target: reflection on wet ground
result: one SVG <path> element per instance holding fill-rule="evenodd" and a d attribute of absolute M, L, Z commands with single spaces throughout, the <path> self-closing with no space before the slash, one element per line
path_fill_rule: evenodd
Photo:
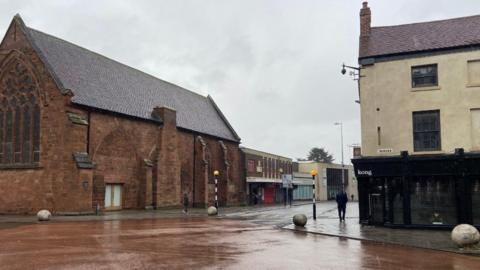
<path fill-rule="evenodd" d="M 279 230 L 271 226 L 254 224 L 244 221 L 213 218 L 171 218 L 159 219 L 96 221 L 51 223 L 27 225 L 0 230 L 0 269 L 163 269 L 196 268 L 259 269 L 478 269 L 480 265 L 480 258 L 449 253 L 330 237 L 293 231 Z"/>
<path fill-rule="evenodd" d="M 358 203 L 348 203 L 346 222 L 339 222 L 337 211 L 335 204 L 331 204 L 332 208 L 326 210 L 320 213 L 316 220 L 309 219 L 305 228 L 299 228 L 290 223 L 283 228 L 295 230 L 300 230 L 332 236 L 340 236 L 353 239 L 374 241 L 395 244 L 454 252 L 461 252 L 455 244 L 451 241 L 450 230 L 431 230 L 392 228 L 388 228 L 380 226 L 368 226 L 359 224 Z M 306 210 L 305 206 L 295 207 L 300 210 L 302 209 Z M 321 209 L 325 209 L 329 205 L 325 203 Z"/>

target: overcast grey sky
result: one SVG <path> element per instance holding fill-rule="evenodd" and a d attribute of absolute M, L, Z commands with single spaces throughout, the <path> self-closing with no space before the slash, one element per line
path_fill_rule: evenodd
<path fill-rule="evenodd" d="M 355 82 L 339 73 L 342 62 L 355 66 L 358 48 L 360 0 L 302 0 L 280 1 L 243 0 L 229 1 L 224 0 L 118 1 L 44 1 L 0 0 L 0 32 L 4 33 L 14 15 L 19 12 L 28 26 L 59 37 L 196 92 L 213 97 L 242 139 L 242 145 L 294 158 L 304 157 L 312 146 L 325 147 L 340 163 L 340 129 L 332 124 L 338 120 L 344 123 L 344 145 L 360 143 L 359 105 L 353 102 L 358 98 Z M 368 2 L 372 10 L 372 24 L 376 26 L 408 23 L 480 14 L 480 2 L 476 0 L 399 0 L 395 1 L 373 0 Z M 351 157 L 351 149 L 345 147 L 346 160 Z"/>

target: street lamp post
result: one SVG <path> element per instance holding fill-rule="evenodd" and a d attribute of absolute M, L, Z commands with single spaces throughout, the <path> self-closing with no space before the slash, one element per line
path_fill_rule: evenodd
<path fill-rule="evenodd" d="M 313 219 L 316 220 L 316 205 L 315 188 L 315 176 L 317 175 L 317 171 L 314 169 L 313 168 L 310 172 L 310 173 L 312 177 L 312 194 L 313 212 Z"/>
<path fill-rule="evenodd" d="M 288 198 L 288 187 L 284 187 L 286 191 L 286 194 L 284 198 L 285 198 L 284 204 L 285 208 L 287 206 Z M 283 177 L 283 168 L 279 168 L 279 171 L 280 177 L 282 180 L 282 185 L 284 184 Z"/>
<path fill-rule="evenodd" d="M 364 75 L 361 75 L 361 71 L 362 67 L 356 67 L 350 66 L 343 64 L 342 67 L 341 72 L 344 76 L 347 72 L 347 68 L 351 70 L 349 74 L 353 79 L 353 80 L 357 81 L 358 93 L 359 99 L 355 101 L 356 103 L 360 104 L 360 78 L 365 77 Z"/>
<path fill-rule="evenodd" d="M 343 139 L 343 123 L 341 122 L 337 122 L 333 124 L 335 125 L 339 125 L 340 126 L 341 136 L 341 156 L 342 176 L 342 186 L 343 190 L 345 189 L 344 168 L 344 156 Z"/>
<path fill-rule="evenodd" d="M 217 179 L 220 174 L 218 170 L 214 170 L 213 174 L 214 174 L 215 191 L 215 207 L 217 210 L 218 213 L 218 179 Z"/>

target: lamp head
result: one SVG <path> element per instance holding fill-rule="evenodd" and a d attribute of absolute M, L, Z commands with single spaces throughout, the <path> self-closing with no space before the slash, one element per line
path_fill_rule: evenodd
<path fill-rule="evenodd" d="M 218 170 L 214 170 L 213 175 L 215 176 L 219 176 L 220 174 Z"/>
<path fill-rule="evenodd" d="M 313 178 L 314 177 L 317 175 L 317 171 L 314 169 L 313 168 L 310 172 L 310 174 Z"/>
<path fill-rule="evenodd" d="M 341 71 L 342 75 L 345 75 L 346 73 L 346 69 L 344 63 L 342 66 L 342 70 Z"/>

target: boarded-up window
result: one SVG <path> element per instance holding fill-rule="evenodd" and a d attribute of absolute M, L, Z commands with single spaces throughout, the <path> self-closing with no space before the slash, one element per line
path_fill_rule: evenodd
<path fill-rule="evenodd" d="M 480 60 L 475 60 L 471 61 L 468 61 L 468 84 L 471 85 L 480 85 Z"/>
<path fill-rule="evenodd" d="M 480 150 L 480 109 L 472 109 L 471 112 L 471 137 L 472 149 L 475 150 Z"/>

